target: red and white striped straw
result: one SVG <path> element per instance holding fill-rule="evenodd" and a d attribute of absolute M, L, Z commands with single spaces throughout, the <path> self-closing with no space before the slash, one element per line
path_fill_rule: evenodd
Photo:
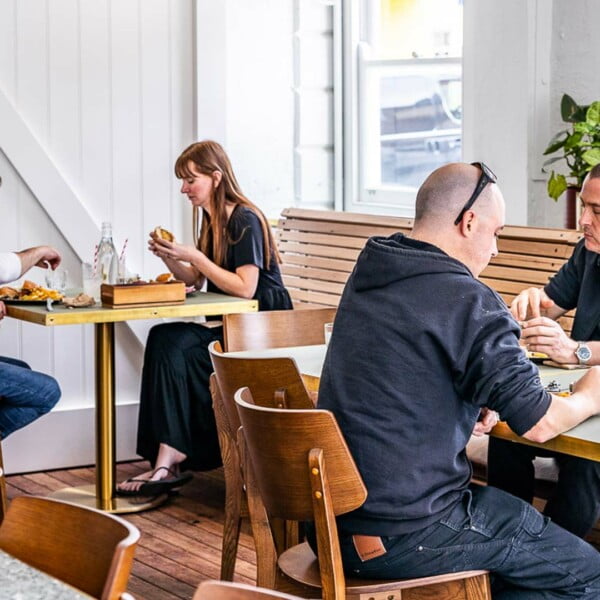
<path fill-rule="evenodd" d="M 94 255 L 93 264 L 93 276 L 95 277 L 97 274 L 98 253 L 99 249 L 99 245 L 95 245 Z"/>
<path fill-rule="evenodd" d="M 122 261 L 124 257 L 128 241 L 128 238 L 126 238 L 124 242 L 120 256 L 119 261 Z"/>

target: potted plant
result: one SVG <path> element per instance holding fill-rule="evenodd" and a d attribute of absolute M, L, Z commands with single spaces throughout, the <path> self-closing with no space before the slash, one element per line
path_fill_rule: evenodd
<path fill-rule="evenodd" d="M 548 195 L 556 201 L 569 186 L 580 189 L 586 175 L 596 164 L 600 163 L 600 101 L 596 101 L 587 106 L 577 104 L 568 94 L 564 94 L 561 101 L 561 115 L 563 122 L 571 124 L 570 128 L 559 132 L 553 137 L 543 155 L 550 155 L 560 151 L 560 155 L 548 159 L 543 166 L 543 170 L 547 173 L 547 167 L 555 162 L 565 160 L 569 171 L 567 175 L 556 173 L 552 169 L 548 183 Z"/>

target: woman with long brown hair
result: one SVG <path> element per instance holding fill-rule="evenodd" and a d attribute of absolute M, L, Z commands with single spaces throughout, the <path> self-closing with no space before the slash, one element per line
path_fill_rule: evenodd
<path fill-rule="evenodd" d="M 154 232 L 150 234 L 149 249 L 160 258 L 177 279 L 199 288 L 206 282 L 207 290 L 258 300 L 260 310 L 292 309 L 292 303 L 282 281 L 279 266 L 280 260 L 268 222 L 262 212 L 243 195 L 224 149 L 215 141 L 203 141 L 192 144 L 178 158 L 175 165 L 175 175 L 183 181 L 181 189 L 193 205 L 194 245 L 186 245 L 163 239 Z M 155 495 L 178 487 L 192 477 L 182 469 L 205 470 L 217 467 L 221 462 L 217 435 L 208 383 L 212 368 L 207 346 L 214 340 L 222 340 L 222 327 L 209 328 L 197 323 L 178 322 L 153 326 L 148 338 L 143 366 L 138 431 L 137 452 L 153 464 L 153 469 L 133 479 L 128 479 L 117 486 L 120 495 Z M 200 212 L 202 217 L 199 233 L 198 226 Z"/>

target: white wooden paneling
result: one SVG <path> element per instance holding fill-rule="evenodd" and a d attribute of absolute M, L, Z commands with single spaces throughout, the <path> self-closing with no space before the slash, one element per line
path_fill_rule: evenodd
<path fill-rule="evenodd" d="M 12 250 L 48 242 L 60 249 L 71 284 L 80 285 L 80 258 L 91 259 L 102 219 L 112 221 L 118 248 L 128 236 L 129 267 L 144 276 L 153 276 L 165 268 L 146 251 L 147 232 L 160 221 L 177 232 L 190 231 L 186 204 L 181 199 L 171 166 L 178 153 L 194 139 L 193 8 L 192 0 L 7 0 L 0 3 L 0 103 L 0 176 L 5 180 L 0 195 L 4 229 L 11 229 L 3 238 L 0 250 Z M 0 329 L 0 353 L 22 357 L 34 367 L 56 376 L 64 393 L 54 413 L 5 441 L 5 459 L 12 472 L 93 462 L 94 434 L 87 424 L 94 405 L 93 326 L 47 328 L 5 320 Z M 137 322 L 132 325 L 139 338 L 125 325 L 117 325 L 117 403 L 137 403 L 145 335 L 152 322 Z M 120 458 L 132 457 L 135 445 L 136 410 L 121 410 L 117 433 Z M 27 453 L 32 437 L 59 441 L 41 457 L 34 449 Z M 27 277 L 43 282 L 43 273 L 35 268 Z M 76 429 L 70 440 L 65 432 Z"/>

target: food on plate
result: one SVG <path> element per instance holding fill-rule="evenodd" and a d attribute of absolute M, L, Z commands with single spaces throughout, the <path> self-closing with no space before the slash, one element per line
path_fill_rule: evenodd
<path fill-rule="evenodd" d="M 81 293 L 74 297 L 64 297 L 62 303 L 66 306 L 72 308 L 76 308 L 94 306 L 95 302 L 94 298 L 84 293 Z"/>
<path fill-rule="evenodd" d="M 155 281 L 161 283 L 168 282 L 175 279 L 172 273 L 164 273 L 157 276 Z"/>
<path fill-rule="evenodd" d="M 41 286 L 37 286 L 33 289 L 27 289 L 23 286 L 19 295 L 19 300 L 26 301 L 44 301 L 49 299 L 52 300 L 60 300 L 63 298 L 63 294 L 55 290 L 45 288 Z"/>
<path fill-rule="evenodd" d="M 157 226 L 154 230 L 155 235 L 158 237 L 170 242 L 174 242 L 175 240 L 174 235 L 169 231 L 165 229 L 160 226 Z"/>
<path fill-rule="evenodd" d="M 4 287 L 0 287 L 0 299 L 14 299 L 18 297 L 19 295 L 19 291 L 14 288 L 7 286 L 2 286 Z"/>
<path fill-rule="evenodd" d="M 21 294 L 25 291 L 32 291 L 41 286 L 38 285 L 38 284 L 32 281 L 28 280 L 24 280 L 22 285 Z"/>
<path fill-rule="evenodd" d="M 0 299 L 9 300 L 32 301 L 59 300 L 63 299 L 63 294 L 55 290 L 43 287 L 29 280 L 25 280 L 21 288 L 17 289 L 8 286 L 0 287 Z"/>

